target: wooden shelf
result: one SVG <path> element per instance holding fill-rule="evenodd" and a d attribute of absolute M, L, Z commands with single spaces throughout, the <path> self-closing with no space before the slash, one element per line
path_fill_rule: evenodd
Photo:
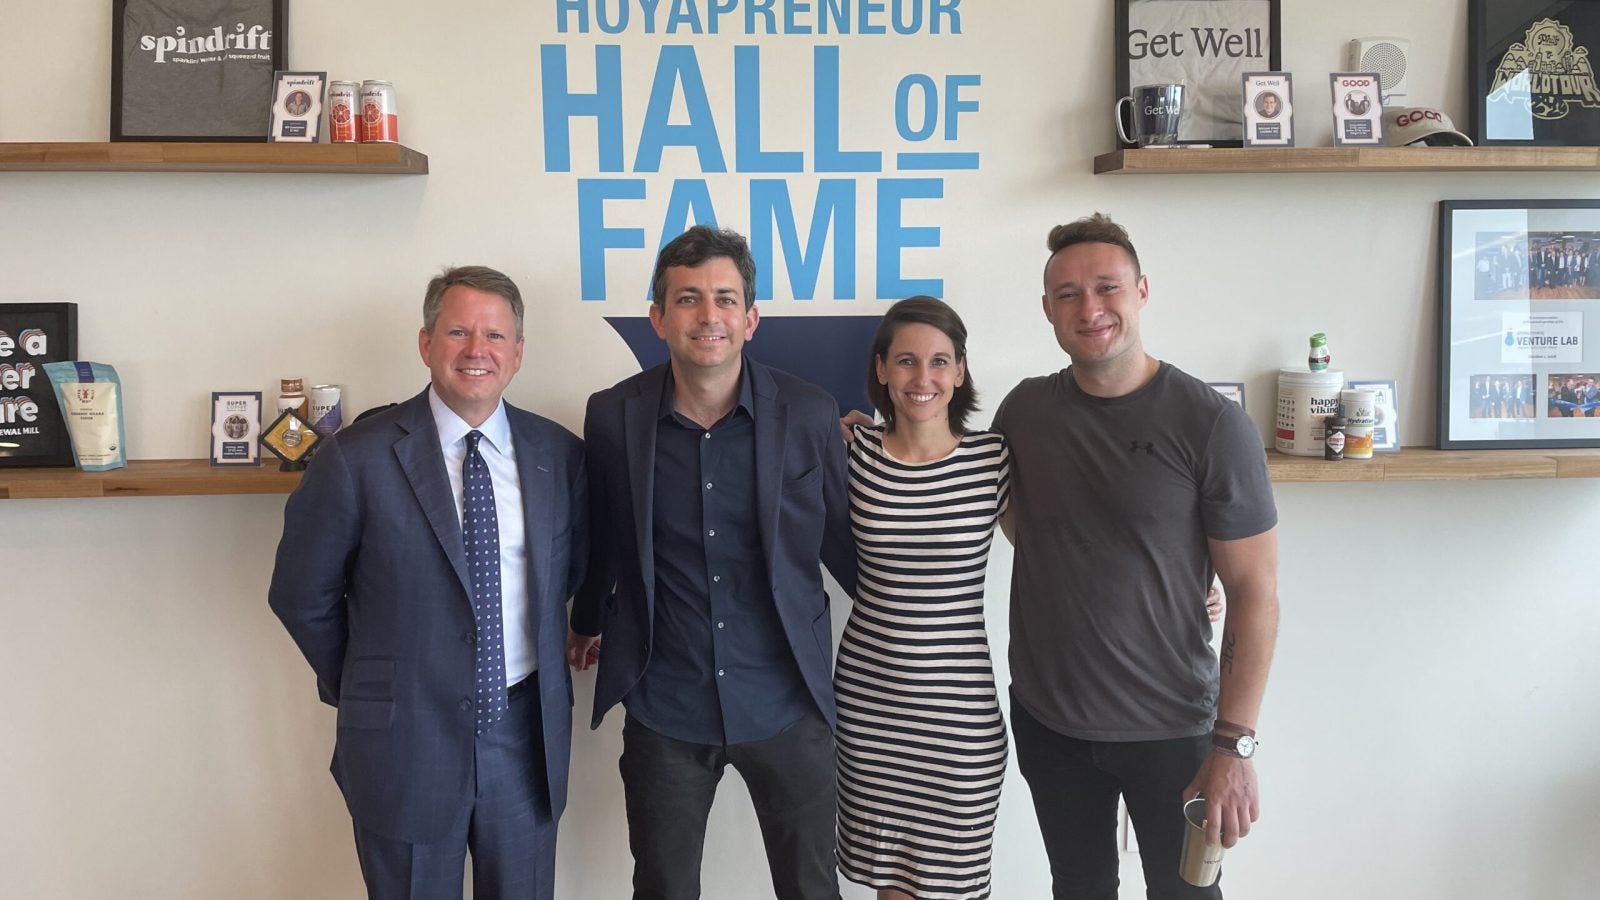
<path fill-rule="evenodd" d="M 1600 173 L 1600 147 L 1494 147 L 1324 147 L 1282 148 L 1122 149 L 1095 157 L 1094 174 L 1210 174 L 1259 173 L 1590 171 Z"/>
<path fill-rule="evenodd" d="M 421 175 L 428 173 L 428 157 L 399 144 L 375 143 L 350 144 L 134 142 L 103 143 L 0 143 L 0 171 L 59 172 L 177 172 L 300 173 Z"/>
<path fill-rule="evenodd" d="M 103 472 L 83 472 L 73 468 L 0 468 L 0 499 L 135 497 L 244 494 L 287 494 L 300 482 L 302 472 L 279 472 L 277 460 L 263 461 L 262 467 L 213 468 L 207 460 L 182 459 L 178 460 L 132 460 L 126 468 Z"/>
<path fill-rule="evenodd" d="M 1480 450 L 1444 451 L 1421 447 L 1407 447 L 1396 453 L 1376 453 L 1371 460 L 1327 461 L 1319 458 L 1284 455 L 1274 450 L 1266 451 L 1271 481 L 1280 483 L 1467 480 L 1573 478 L 1600 478 L 1600 449 L 1552 450 Z"/>
<path fill-rule="evenodd" d="M 1376 454 L 1372 460 L 1325 461 L 1319 458 L 1289 456 L 1270 450 L 1266 453 L 1271 481 L 1279 483 L 1411 481 L 1576 478 L 1600 478 L 1600 449 L 1447 451 L 1412 446 L 1398 453 Z M 100 473 L 85 473 L 72 468 L 36 468 L 0 469 L 0 499 L 135 497 L 289 493 L 299 484 L 301 472 L 280 472 L 274 460 L 252 468 L 219 468 L 210 466 L 207 460 L 133 460 L 127 468 Z"/>

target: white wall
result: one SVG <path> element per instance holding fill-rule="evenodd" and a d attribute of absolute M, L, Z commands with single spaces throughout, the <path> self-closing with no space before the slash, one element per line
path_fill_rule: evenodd
<path fill-rule="evenodd" d="M 202 456 L 209 390 L 272 389 L 281 375 L 343 383 L 355 409 L 412 394 L 426 379 L 413 351 L 422 284 L 441 263 L 484 262 L 508 270 L 530 298 L 530 353 L 510 399 L 578 428 L 585 396 L 637 368 L 600 316 L 640 310 L 649 252 L 615 254 L 606 303 L 579 303 L 573 175 L 544 173 L 536 46 L 557 40 L 549 0 L 489 0 L 468 4 L 295 1 L 290 15 L 290 66 L 396 81 L 404 141 L 432 158 L 427 178 L 170 174 L 0 174 L 0 300 L 78 302 L 83 356 L 117 364 L 127 389 L 133 457 Z M 1264 819 L 1228 860 L 1230 897 L 1581 898 L 1598 879 L 1600 609 L 1594 588 L 1600 481 L 1280 486 L 1283 630 L 1261 727 Z M 346 816 L 326 769 L 333 716 L 316 702 L 310 674 L 264 604 L 282 497 L 0 502 L 0 716 L 0 896 L 51 898 L 347 898 L 361 895 Z M 945 295 L 968 317 L 974 373 L 991 406 L 1019 378 L 1065 365 L 1036 309 L 1043 236 L 1050 225 L 1101 208 L 1131 227 L 1154 288 L 1143 326 L 1148 348 L 1208 380 L 1246 380 L 1253 414 L 1265 434 L 1275 367 L 1297 360 L 1311 331 L 1328 331 L 1337 364 L 1355 376 L 1399 378 L 1406 441 L 1429 444 L 1433 432 L 1436 200 L 1593 195 L 1593 176 L 1565 174 L 1092 177 L 1090 157 L 1111 147 L 1111 3 L 966 1 L 963 37 L 944 41 L 843 38 L 847 104 L 881 104 L 847 116 L 846 147 L 883 146 L 894 129 L 881 102 L 896 73 L 981 71 L 980 172 L 952 175 L 921 223 L 942 227 L 942 249 L 908 253 L 908 273 L 945 278 Z M 106 138 L 109 13 L 101 0 L 0 1 L 0 141 L 92 141 Z M 1299 74 L 1302 143 L 1328 141 L 1321 82 L 1355 32 L 1411 35 L 1415 103 L 1437 102 L 1465 125 L 1465 3 L 1284 0 L 1285 67 Z M 628 874 L 615 719 L 576 738 L 572 804 L 562 827 L 559 892 L 566 899 L 625 897 Z M 706 862 L 707 898 L 767 897 L 755 819 L 734 776 L 714 809 Z M 994 885 L 999 898 L 1047 897 L 1047 872 L 1024 782 L 1012 772 L 1002 806 Z M 777 64 L 763 88 L 786 102 L 766 114 L 773 147 L 793 134 L 809 77 L 809 38 L 761 40 Z M 631 118 L 639 114 L 658 36 L 625 35 Z M 991 626 L 1003 648 L 1010 550 L 1000 545 L 990 570 Z M 837 305 L 777 300 L 766 316 L 828 313 Z M 694 41 L 723 64 L 741 37 Z M 669 154 L 666 176 L 697 174 L 684 157 Z M 732 203 L 723 224 L 749 227 Z M 716 196 L 740 195 L 731 175 Z"/>

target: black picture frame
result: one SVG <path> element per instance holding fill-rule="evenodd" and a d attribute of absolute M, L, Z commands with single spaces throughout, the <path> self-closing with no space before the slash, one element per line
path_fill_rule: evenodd
<path fill-rule="evenodd" d="M 1140 48 L 1137 34 L 1130 34 L 1130 21 L 1139 18 L 1144 7 L 1156 4 L 1172 7 L 1169 14 L 1181 21 L 1185 7 L 1199 7 L 1221 0 L 1115 0 L 1114 20 L 1115 98 L 1127 96 L 1134 85 L 1153 83 L 1184 83 L 1185 89 L 1184 113 L 1180 121 L 1180 144 L 1242 147 L 1244 125 L 1241 114 L 1240 79 L 1245 71 L 1281 70 L 1281 0 L 1241 0 L 1252 7 L 1261 7 L 1242 27 L 1250 27 L 1265 17 L 1265 33 L 1240 35 L 1235 31 L 1226 36 L 1211 30 L 1205 45 L 1238 60 L 1236 67 L 1217 67 L 1201 81 L 1172 74 L 1166 63 L 1176 61 L 1177 53 L 1203 55 L 1204 48 L 1195 48 L 1196 35 L 1179 30 L 1178 47 L 1168 45 L 1155 50 L 1148 46 L 1153 37 L 1146 32 Z M 1232 57 L 1224 48 L 1232 35 L 1242 37 L 1245 42 L 1237 47 L 1241 53 L 1260 51 L 1258 55 Z"/>
<path fill-rule="evenodd" d="M 0 364 L 10 368 L 0 371 L 0 401 L 11 400 L 9 411 L 0 403 L 0 468 L 17 467 L 75 466 L 71 440 L 54 391 L 42 365 L 46 363 L 78 360 L 77 304 L 63 303 L 0 303 Z M 42 353 L 30 352 L 24 344 L 24 333 L 36 329 L 46 336 Z M 24 399 L 37 408 L 32 422 L 23 422 L 16 411 Z M 25 375 L 20 369 L 23 365 L 30 366 Z"/>
<path fill-rule="evenodd" d="M 234 142 L 267 142 L 274 72 L 287 69 L 287 0 L 165 0 L 157 11 L 145 0 L 113 0 L 110 129 L 111 141 Z M 202 40 L 219 48 L 190 51 L 165 45 L 164 40 L 179 40 L 177 29 L 182 28 L 184 41 Z M 171 124 L 149 121 L 151 103 L 162 109 L 188 109 Z M 196 62 L 171 69 L 154 70 L 158 56 L 166 66 L 166 52 Z M 158 34 L 133 34 L 154 18 L 163 24 Z M 248 97 L 236 99 L 220 96 L 223 90 L 237 91 L 240 83 Z M 226 16 L 235 29 L 223 32 L 218 16 Z M 206 61 L 213 54 L 267 58 L 235 58 Z M 150 77 L 148 84 L 127 76 L 136 71 Z M 151 66 L 135 70 L 144 64 L 146 53 L 153 54 Z M 267 47 L 260 47 L 262 32 L 252 29 L 266 29 Z M 256 80 L 260 81 L 260 98 L 254 98 Z M 183 15 L 186 25 L 167 17 Z"/>
<path fill-rule="evenodd" d="M 1469 136 L 1480 146 L 1600 146 L 1600 89 L 1594 68 L 1600 61 L 1600 0 L 1468 0 Z M 1526 72 L 1522 79 L 1511 73 Z"/>
<path fill-rule="evenodd" d="M 1438 445 L 1441 449 L 1600 448 L 1600 199 L 1571 200 L 1459 200 L 1439 203 Z M 1594 384 L 1589 397 L 1564 395 L 1574 378 L 1578 388 Z"/>

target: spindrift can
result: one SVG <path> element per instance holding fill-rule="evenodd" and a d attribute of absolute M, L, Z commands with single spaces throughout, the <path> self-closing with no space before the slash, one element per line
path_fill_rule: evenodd
<path fill-rule="evenodd" d="M 310 395 L 310 409 L 312 426 L 320 435 L 327 436 L 338 430 L 342 423 L 342 399 L 340 386 L 334 384 L 314 385 Z"/>
<path fill-rule="evenodd" d="M 365 142 L 398 142 L 397 109 L 394 87 L 390 81 L 368 80 L 363 82 L 360 89 L 361 115 L 361 130 L 360 141 Z"/>
<path fill-rule="evenodd" d="M 328 107 L 329 111 L 329 141 L 335 143 L 358 142 L 358 125 L 360 113 L 360 87 L 358 83 L 350 81 L 334 81 L 330 83 Z"/>

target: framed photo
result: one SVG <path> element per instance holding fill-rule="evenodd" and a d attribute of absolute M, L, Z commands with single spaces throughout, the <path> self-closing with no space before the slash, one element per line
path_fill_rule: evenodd
<path fill-rule="evenodd" d="M 213 392 L 210 461 L 213 466 L 260 466 L 261 411 L 262 394 L 258 392 Z"/>
<path fill-rule="evenodd" d="M 1381 101 L 1381 78 L 1377 72 L 1364 73 L 1334 73 L 1330 75 L 1335 146 L 1384 145 L 1382 122 L 1384 111 Z"/>
<path fill-rule="evenodd" d="M 77 306 L 73 303 L 0 303 L 0 467 L 75 466 L 71 443 L 57 397 L 44 370 L 45 363 L 77 360 Z"/>
<path fill-rule="evenodd" d="M 275 71 L 286 69 L 286 0 L 113 0 L 110 132 L 112 141 L 266 141 Z"/>
<path fill-rule="evenodd" d="M 1471 137 L 1480 145 L 1573 146 L 1600 145 L 1600 86 L 1596 85 L 1595 54 L 1600 52 L 1600 0 L 1468 0 L 1468 66 Z"/>
<path fill-rule="evenodd" d="M 275 73 L 268 140 L 272 142 L 318 142 L 326 87 L 326 72 L 290 72 L 280 71 Z"/>
<path fill-rule="evenodd" d="M 1440 203 L 1439 252 L 1440 313 L 1438 438 L 1441 449 L 1600 447 L 1600 200 L 1497 200 L 1493 201 L 1447 201 Z"/>
<path fill-rule="evenodd" d="M 1285 72 L 1253 72 L 1242 75 L 1243 101 L 1241 111 L 1245 121 L 1244 147 L 1291 147 L 1295 145 L 1293 128 L 1292 74 Z"/>
<path fill-rule="evenodd" d="M 1398 452 L 1401 448 L 1398 416 L 1397 383 L 1393 380 L 1350 380 L 1345 387 L 1350 390 L 1365 390 L 1375 392 L 1375 422 L 1372 433 L 1373 450 L 1381 452 Z"/>
<path fill-rule="evenodd" d="M 1239 78 L 1246 72 L 1281 68 L 1280 0 L 1115 0 L 1115 97 L 1127 96 L 1134 85 L 1176 83 L 1185 85 L 1185 104 L 1179 124 L 1179 143 L 1238 147 L 1245 127 L 1238 100 Z"/>
<path fill-rule="evenodd" d="M 1233 382 L 1208 382 L 1209 386 L 1228 399 L 1236 403 L 1242 408 L 1246 408 L 1245 397 L 1245 383 Z"/>

